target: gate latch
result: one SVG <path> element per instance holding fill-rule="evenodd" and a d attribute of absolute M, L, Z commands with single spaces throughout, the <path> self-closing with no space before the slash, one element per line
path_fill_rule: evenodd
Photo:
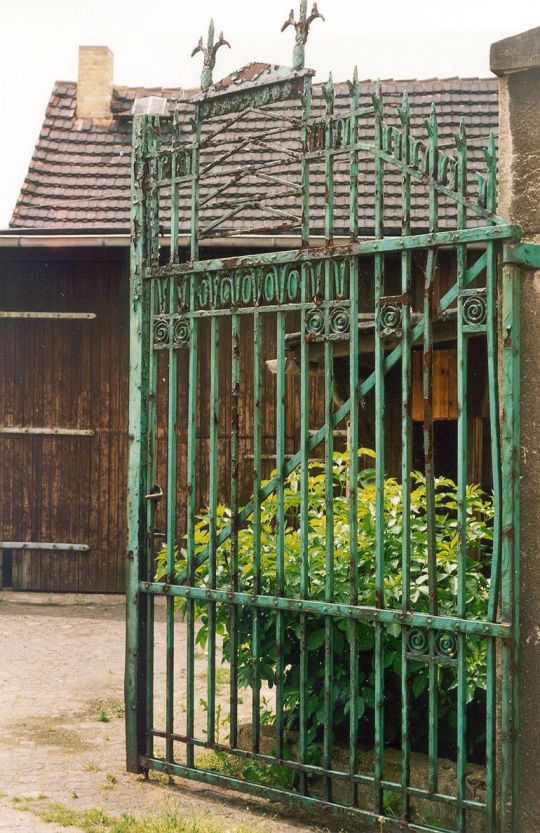
<path fill-rule="evenodd" d="M 162 499 L 163 495 L 163 489 L 159 484 L 155 484 L 151 489 L 149 493 L 145 495 L 145 499 L 157 503 Z"/>

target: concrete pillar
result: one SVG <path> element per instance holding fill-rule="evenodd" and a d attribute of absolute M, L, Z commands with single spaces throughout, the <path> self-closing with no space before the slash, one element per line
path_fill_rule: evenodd
<path fill-rule="evenodd" d="M 521 748 L 519 758 L 519 833 L 536 833 L 540 828 L 540 452 L 539 436 L 540 418 L 540 271 L 521 268 L 519 276 L 521 291 L 521 504 L 520 585 L 521 629 L 519 653 L 519 670 L 521 715 L 520 726 Z M 490 68 L 500 79 L 499 148 L 499 214 L 522 228 L 522 243 L 540 243 L 540 27 L 491 45 Z"/>

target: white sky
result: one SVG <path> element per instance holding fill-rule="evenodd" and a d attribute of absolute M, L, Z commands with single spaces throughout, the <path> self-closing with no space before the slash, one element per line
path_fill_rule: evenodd
<path fill-rule="evenodd" d="M 298 0 L 0 0 L 3 21 L 0 31 L 0 76 L 2 80 L 2 126 L 0 132 L 0 228 L 6 228 L 35 143 L 54 80 L 77 80 L 77 49 L 80 44 L 108 45 L 115 57 L 114 81 L 119 85 L 198 86 L 202 56 L 189 57 L 200 35 L 206 33 L 210 16 L 214 17 L 217 34 L 222 28 L 233 49 L 219 50 L 214 80 L 254 59 L 290 65 L 294 31 L 279 32 L 293 1 L 297 15 Z M 306 65 L 314 68 L 322 81 L 331 69 L 336 81 L 348 79 L 357 63 L 360 78 L 412 78 L 488 76 L 490 43 L 539 25 L 539 0 L 401 0 L 319 0 L 319 10 L 327 19 L 313 23 L 306 54 Z"/>

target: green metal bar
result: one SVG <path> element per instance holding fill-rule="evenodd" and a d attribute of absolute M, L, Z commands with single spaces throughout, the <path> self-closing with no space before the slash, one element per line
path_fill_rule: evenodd
<path fill-rule="evenodd" d="M 493 489 L 494 516 L 493 523 L 493 541 L 489 600 L 488 605 L 488 619 L 495 621 L 497 617 L 500 591 L 501 558 L 502 500 L 499 404 L 498 321 L 498 308 L 497 299 L 498 287 L 497 244 L 490 241 L 487 245 L 486 285 L 487 322 L 486 326 L 490 437 Z M 487 833 L 495 833 L 497 826 L 497 648 L 495 640 L 489 640 L 487 653 L 486 688 L 486 778 L 487 800 Z M 496 164 L 488 181 L 487 192 L 487 207 L 491 210 L 495 209 L 497 197 L 496 190 Z M 492 153 L 495 154 L 494 137 L 490 141 Z"/>
<path fill-rule="evenodd" d="M 309 347 L 304 329 L 301 347 L 300 402 L 300 538 L 300 595 L 303 600 L 308 598 L 309 550 L 309 497 L 308 490 L 309 468 Z M 299 731 L 298 752 L 300 763 L 307 762 L 308 747 L 308 684 L 307 614 L 302 613 L 298 616 L 300 621 L 299 698 Z M 307 121 L 310 117 L 311 105 L 311 76 L 306 76 L 301 97 L 303 110 L 302 129 L 302 146 L 304 151 L 301 166 L 302 196 L 302 217 L 301 230 L 303 247 L 309 247 L 310 229 L 310 177 L 309 162 L 306 157 L 307 145 Z M 305 268 L 301 268 L 301 319 L 304 327 L 308 302 L 308 282 Z M 307 780 L 304 774 L 300 774 L 298 789 L 303 796 L 307 795 Z"/>
<path fill-rule="evenodd" d="M 177 351 L 173 348 L 172 339 L 168 354 L 168 413 L 167 436 L 167 489 L 166 496 L 167 526 L 166 530 L 167 550 L 167 579 L 171 584 L 174 580 L 175 566 L 176 532 L 176 498 L 177 460 L 176 456 L 177 436 Z M 174 729 L 174 627 L 175 615 L 173 598 L 167 598 L 166 606 L 166 722 L 167 732 L 172 733 Z M 175 304 L 175 280 L 171 277 L 169 288 L 169 314 L 173 315 Z M 166 760 L 173 761 L 173 746 L 172 741 L 167 741 Z"/>
<path fill-rule="evenodd" d="M 186 526 L 187 580 L 189 585 L 193 585 L 195 580 L 195 541 L 197 456 L 196 452 L 197 432 L 197 382 L 198 360 L 198 322 L 193 318 L 190 323 L 191 331 L 188 366 L 188 415 L 187 438 L 188 445 L 187 464 L 187 503 Z M 186 721 L 188 738 L 194 736 L 194 727 L 195 669 L 194 665 L 195 643 L 195 611 L 193 599 L 189 599 L 186 606 L 187 631 L 186 680 Z M 188 743 L 186 751 L 188 765 L 193 765 L 193 745 Z M 193 285 L 190 292 L 192 300 L 194 295 Z"/>
<path fill-rule="evenodd" d="M 356 606 L 358 602 L 359 571 L 358 566 L 358 485 L 359 463 L 358 459 L 359 437 L 359 362 L 358 327 L 350 326 L 350 405 L 349 438 L 349 577 L 350 584 L 349 601 L 351 606 Z M 354 778 L 358 765 L 358 725 L 359 719 L 358 706 L 359 686 L 358 631 L 356 620 L 349 619 L 349 643 L 350 647 L 349 662 L 350 685 L 349 738 L 350 804 L 355 807 L 358 803 L 358 787 Z M 358 262 L 356 258 L 351 264 L 350 285 L 350 319 L 353 323 L 358 320 L 359 302 L 359 279 Z"/>
<path fill-rule="evenodd" d="M 284 602 L 285 588 L 285 515 L 284 501 L 286 473 L 285 454 L 285 406 L 286 398 L 285 353 L 286 314 L 283 310 L 276 313 L 276 339 L 277 363 L 275 420 L 276 442 L 276 473 L 275 481 L 276 503 L 276 755 L 283 758 L 284 734 L 284 681 L 285 667 L 284 663 L 285 619 L 279 604 Z M 261 497 L 264 501 L 264 495 L 261 489 Z"/>
<path fill-rule="evenodd" d="M 519 579 L 519 483 L 520 461 L 520 289 L 521 270 L 518 265 L 504 264 L 502 274 L 502 479 L 503 486 L 502 521 L 502 551 L 501 610 L 503 619 L 512 623 L 512 633 L 510 638 L 502 642 L 502 666 L 501 731 L 502 761 L 501 794 L 501 828 L 504 833 L 517 830 L 519 823 Z"/>
<path fill-rule="evenodd" d="M 324 809 L 341 816 L 361 818 L 371 823 L 380 825 L 381 819 L 380 815 L 360 808 L 343 805 L 335 802 L 331 803 L 313 796 L 302 796 L 297 793 L 278 788 L 260 784 L 205 770 L 192 768 L 178 764 L 169 764 L 159 759 L 153 759 L 143 758 L 143 764 L 151 769 L 191 780 L 202 781 L 224 788 L 282 802 L 309 809 Z M 400 820 L 385 817 L 384 821 L 385 833 L 403 833 L 403 825 Z M 407 833 L 432 833 L 434 828 L 425 824 L 410 822 L 407 828 Z M 437 825 L 436 833 L 455 833 L 454 829 Z M 410 794 L 415 795 L 420 792 L 419 797 L 425 797 L 425 792 L 411 789 Z M 433 799 L 442 797 L 429 795 Z"/>
<path fill-rule="evenodd" d="M 351 243 L 356 243 L 358 236 L 358 152 L 352 148 L 350 151 L 350 162 L 349 177 L 350 183 L 349 206 L 349 214 L 350 236 Z M 354 69 L 350 95 L 351 105 L 351 112 L 349 118 L 350 137 L 353 144 L 356 142 L 358 134 L 358 110 L 360 91 L 357 68 L 355 65 Z"/>
<path fill-rule="evenodd" d="M 255 309 L 253 323 L 253 392 L 254 402 L 253 425 L 253 453 L 254 457 L 253 484 L 254 505 L 253 520 L 253 546 L 254 550 L 253 573 L 253 594 L 259 595 L 261 587 L 261 510 L 260 493 L 262 470 L 262 429 L 264 414 L 263 387 L 262 380 L 264 350 L 262 320 L 261 314 Z M 252 660 L 253 664 L 252 679 L 252 747 L 254 752 L 258 752 L 260 744 L 260 650 L 261 628 L 258 608 L 253 608 L 252 617 Z"/>
<path fill-rule="evenodd" d="M 149 329 L 149 337 L 145 346 L 148 354 L 148 376 L 147 425 L 148 448 L 147 461 L 147 484 L 153 485 L 156 481 L 156 409 L 157 355 L 153 348 L 151 335 L 152 331 L 151 324 L 156 310 L 156 284 L 152 283 L 150 294 Z M 152 735 L 153 723 L 154 677 L 154 604 L 150 602 L 147 606 L 146 648 L 147 656 L 146 687 L 146 707 L 145 724 L 147 729 L 145 750 L 147 755 L 153 755 L 153 739 Z M 147 541 L 145 576 L 147 580 L 153 580 L 155 573 L 155 524 L 156 504 L 155 500 L 147 500 L 146 517 Z"/>
<path fill-rule="evenodd" d="M 384 348 L 381 329 L 381 298 L 384 293 L 384 254 L 376 253 L 374 259 L 375 333 L 375 486 L 375 601 L 377 608 L 384 608 L 384 536 L 385 532 L 384 499 L 385 457 L 384 452 L 385 428 Z M 375 632 L 375 708 L 374 743 L 375 755 L 374 766 L 375 784 L 383 779 L 384 758 L 384 631 L 381 622 L 374 624 Z M 382 144 L 383 104 L 379 84 L 375 111 L 375 236 L 380 239 L 384 233 L 384 164 L 381 154 Z M 383 789 L 378 785 L 375 790 L 375 811 L 383 814 Z"/>
<path fill-rule="evenodd" d="M 468 420 L 468 337 L 464 329 L 464 307 L 463 284 L 467 260 L 466 245 L 460 244 L 457 248 L 457 275 L 458 297 L 457 326 L 457 399 L 458 407 L 457 430 L 457 515 L 458 559 L 456 613 L 461 618 L 466 618 L 467 612 L 467 490 L 468 468 L 468 440 L 467 436 Z M 466 714 L 467 668 L 466 641 L 462 633 L 457 638 L 457 757 L 456 792 L 459 802 L 465 798 L 466 752 Z M 467 183 L 467 153 L 465 127 L 462 119 L 459 132 L 456 136 L 457 152 L 457 179 L 459 192 L 466 195 Z M 466 815 L 462 805 L 457 810 L 456 824 L 458 833 L 465 833 Z M 466 206 L 462 203 L 457 206 L 457 225 L 459 229 L 466 227 Z"/>
<path fill-rule="evenodd" d="M 464 286 L 468 286 L 481 272 L 486 266 L 486 256 L 484 252 L 467 271 L 464 280 Z M 457 288 L 454 284 L 447 292 L 438 304 L 436 315 L 441 315 L 455 300 L 457 296 Z M 340 423 L 350 413 L 351 401 L 349 398 L 334 414 L 331 427 L 336 428 Z M 385 374 L 400 360 L 402 353 L 401 343 L 385 358 L 384 368 Z M 375 373 L 373 372 L 358 386 L 358 395 L 361 400 L 375 385 Z M 288 476 L 300 465 L 302 453 L 298 452 L 284 463 L 284 477 Z M 322 426 L 318 431 L 310 436 L 308 447 L 310 452 L 325 439 L 326 426 Z M 269 479 L 261 489 L 261 501 L 265 499 L 276 491 L 278 476 Z M 411 331 L 411 345 L 421 338 L 424 332 L 424 322 L 420 321 Z M 249 501 L 239 513 L 239 522 L 242 523 L 250 517 L 253 511 L 253 501 Z M 217 537 L 217 547 L 230 538 L 232 528 L 228 525 L 224 527 Z M 202 564 L 208 556 L 207 547 L 197 555 L 195 566 Z M 176 579 L 181 582 L 185 580 L 185 573 L 181 573 Z M 354 268 L 351 264 L 351 271 L 354 272 Z"/>
<path fill-rule="evenodd" d="M 240 395 L 240 318 L 233 312 L 231 319 L 231 339 L 232 345 L 231 368 L 231 470 L 230 491 L 231 525 L 230 575 L 232 592 L 238 592 L 238 534 L 239 530 L 238 513 L 240 447 L 239 443 Z M 230 746 L 237 746 L 238 718 L 238 656 L 239 642 L 238 629 L 239 625 L 237 607 L 231 604 L 230 611 L 230 706 Z"/>
<path fill-rule="evenodd" d="M 210 588 L 215 589 L 217 577 L 217 547 L 216 543 L 217 527 L 218 481 L 219 425 L 219 347 L 220 341 L 219 320 L 214 318 L 210 324 L 210 411 L 209 444 L 209 556 L 208 583 Z M 208 603 L 208 662 L 207 685 L 207 737 L 210 744 L 215 743 L 216 669 L 216 603 Z"/>
<path fill-rule="evenodd" d="M 171 177 L 170 182 L 171 202 L 170 241 L 170 262 L 174 263 L 178 262 L 179 255 L 178 248 L 179 224 L 179 191 L 177 177 L 178 157 L 178 153 L 173 149 L 171 153 Z M 173 119 L 172 131 L 173 135 L 173 147 L 179 143 L 178 111 L 174 112 Z"/>
<path fill-rule="evenodd" d="M 301 346 L 300 403 L 300 446 L 301 452 L 300 475 L 300 599 L 308 599 L 309 551 L 309 454 L 308 448 L 309 432 L 309 347 L 304 330 Z M 303 612 L 299 614 L 300 626 L 300 664 L 299 668 L 300 678 L 299 711 L 299 758 L 301 763 L 307 762 L 308 740 L 308 684 L 307 614 Z M 303 305 L 302 322 L 305 322 L 308 302 L 306 275 L 302 269 L 302 299 Z M 307 781 L 303 775 L 300 777 L 299 790 L 303 795 L 307 795 Z"/>
<path fill-rule="evenodd" d="M 227 271 L 244 268 L 251 269 L 256 266 L 294 264 L 332 259 L 351 258 L 372 255 L 379 252 L 386 253 L 409 251 L 432 248 L 453 247 L 459 243 L 486 243 L 490 241 L 515 241 L 520 239 L 520 227 L 509 225 L 466 228 L 460 231 L 432 232 L 404 237 L 386 237 L 380 240 L 370 239 L 361 241 L 344 246 L 335 246 L 328 250 L 324 248 L 312 248 L 308 250 L 291 250 L 261 254 L 243 255 L 236 258 L 218 259 L 157 267 L 145 270 L 145 277 L 149 278 L 166 276 L 171 270 L 178 276 L 188 273 Z"/>
<path fill-rule="evenodd" d="M 326 340 L 324 350 L 325 422 L 326 427 L 325 442 L 325 503 L 326 525 L 325 556 L 325 601 L 332 602 L 334 595 L 334 472 L 333 467 L 334 441 L 332 423 L 334 407 L 333 397 L 334 385 L 334 346 L 331 340 Z M 333 692 L 334 688 L 333 671 L 334 666 L 333 623 L 332 618 L 328 616 L 325 620 L 324 715 L 323 755 L 324 769 L 331 769 L 333 741 L 334 703 Z M 326 126 L 325 135 L 326 160 L 325 167 L 326 194 L 325 237 L 329 244 L 333 239 L 334 219 L 334 172 L 333 159 L 329 152 L 333 148 L 334 134 L 332 123 L 328 121 Z M 330 332 L 330 310 L 329 305 L 334 296 L 332 262 L 326 262 L 324 293 L 326 304 L 326 333 Z M 334 91 L 331 75 L 328 83 L 327 114 L 333 112 L 334 104 Z M 325 800 L 332 801 L 332 778 L 325 778 L 324 785 Z"/>
<path fill-rule="evenodd" d="M 410 581 L 411 531 L 410 527 L 412 448 L 412 423 L 411 414 L 412 402 L 411 333 L 411 253 L 406 251 L 401 254 L 401 290 L 404 300 L 402 306 L 401 397 L 401 428 L 402 450 L 401 468 L 402 502 L 402 609 L 405 614 L 410 608 Z M 401 816 L 406 821 L 410 821 L 410 797 L 407 789 L 410 784 L 410 762 L 411 758 L 410 737 L 410 694 L 408 644 L 408 630 L 403 628 L 401 645 L 401 781 L 403 788 L 401 795 Z M 410 111 L 408 97 L 405 90 L 399 114 L 402 125 L 402 150 L 404 164 L 408 163 L 410 148 Z M 404 170 L 402 177 L 402 194 L 401 203 L 403 236 L 410 235 L 411 184 L 409 174 Z"/>
<path fill-rule="evenodd" d="M 434 616 L 438 615 L 437 583 L 437 562 L 435 532 L 435 488 L 434 484 L 432 396 L 433 366 L 433 287 L 436 271 L 436 250 L 430 249 L 427 255 L 424 289 L 424 299 L 423 384 L 424 415 L 423 434 L 425 482 L 426 486 L 426 530 L 429 599 L 429 611 Z M 438 693 L 439 671 L 437 664 L 430 662 L 428 670 L 429 687 L 428 692 L 429 706 L 428 721 L 429 789 L 435 792 L 437 788 L 438 754 Z M 438 141 L 438 127 L 435 107 L 432 103 L 431 115 L 427 124 L 429 135 L 429 216 L 430 232 L 436 232 L 438 221 L 438 194 L 432 183 L 437 175 Z M 429 631 L 429 653 L 432 657 L 435 652 L 434 633 Z"/>
<path fill-rule="evenodd" d="M 234 593 L 228 590 L 211 590 L 210 588 L 181 585 L 171 585 L 161 582 L 149 582 L 141 581 L 138 588 L 142 592 L 164 595 L 170 594 L 184 598 L 242 605 L 254 605 L 263 608 L 294 613 L 304 611 L 320 617 L 330 615 L 339 618 L 348 618 L 370 623 L 379 621 L 388 625 L 397 624 L 409 627 L 418 627 L 436 632 L 444 631 L 473 634 L 487 638 L 491 637 L 510 638 L 512 631 L 511 625 L 507 623 L 500 623 L 471 619 L 460 619 L 454 616 L 440 614 L 434 618 L 429 612 L 411 612 L 404 614 L 402 609 L 380 608 L 355 605 L 311 599 L 306 600 L 287 597 L 262 595 L 254 596 L 249 593 L 238 592 Z"/>
<path fill-rule="evenodd" d="M 144 194 L 142 184 L 145 173 L 144 155 L 147 144 L 147 118 L 135 117 L 133 122 L 132 179 L 130 297 L 130 341 L 128 483 L 127 521 L 128 527 L 126 575 L 126 658 L 124 687 L 125 691 L 126 757 L 127 769 L 131 772 L 141 772 L 139 754 L 146 746 L 145 728 L 147 699 L 147 629 L 148 603 L 138 589 L 146 554 L 146 510 L 144 497 L 147 493 L 147 473 L 146 458 L 148 419 L 146 404 L 148 388 L 149 294 L 143 280 L 145 228 Z"/>

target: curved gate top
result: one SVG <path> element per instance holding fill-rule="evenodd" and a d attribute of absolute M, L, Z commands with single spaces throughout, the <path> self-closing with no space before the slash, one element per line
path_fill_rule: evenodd
<path fill-rule="evenodd" d="M 316 87 L 302 57 L 310 26 L 322 15 L 302 2 L 298 21 L 292 13 L 282 28 L 295 28 L 293 68 L 254 63 L 214 85 L 211 75 L 223 35 L 198 44 L 204 63 L 201 93 L 178 103 L 171 117 L 135 116 L 133 130 L 128 601 L 126 697 L 128 767 L 132 771 L 156 770 L 302 805 L 353 815 L 382 830 L 509 831 L 513 829 L 517 705 L 516 662 L 517 488 L 519 326 L 513 268 L 503 255 L 520 233 L 496 214 L 496 149 L 491 135 L 482 154 L 468 144 L 464 122 L 451 131 L 435 111 L 416 113 L 405 92 L 397 110 L 387 108 L 380 85 L 326 83 Z"/>

